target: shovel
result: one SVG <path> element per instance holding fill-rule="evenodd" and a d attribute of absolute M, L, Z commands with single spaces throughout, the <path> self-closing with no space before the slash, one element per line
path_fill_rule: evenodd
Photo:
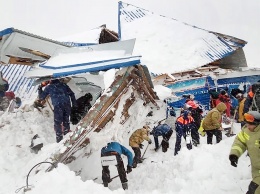
<path fill-rule="evenodd" d="M 237 112 L 237 109 L 235 109 L 233 118 L 231 124 L 230 130 L 225 134 L 227 137 L 231 137 L 235 135 L 237 135 L 233 133 L 233 131 L 234 125 L 233 125 L 235 120 L 235 116 Z"/>

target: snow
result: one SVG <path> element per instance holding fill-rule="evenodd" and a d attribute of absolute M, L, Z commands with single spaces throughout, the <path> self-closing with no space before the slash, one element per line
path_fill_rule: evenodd
<path fill-rule="evenodd" d="M 44 172 L 51 164 L 41 164 L 32 170 L 28 179 L 31 190 L 24 193 L 40 194 L 105 193 L 148 193 L 209 194 L 218 194 L 225 193 L 232 194 L 245 193 L 251 180 L 250 165 L 249 157 L 244 154 L 239 160 L 237 169 L 231 166 L 228 157 L 231 146 L 235 136 L 228 138 L 223 134 L 223 140 L 218 144 L 206 145 L 206 137 L 201 137 L 201 145 L 190 150 L 186 149 L 184 139 L 182 143 L 182 148 L 178 155 L 174 157 L 175 132 L 171 138 L 169 151 L 165 153 L 153 151 L 154 143 L 149 146 L 145 155 L 146 160 L 128 175 L 129 191 L 124 191 L 118 178 L 114 179 L 107 188 L 103 188 L 101 177 L 100 150 L 111 139 L 117 140 L 132 151 L 128 144 L 128 138 L 134 130 L 148 123 L 152 126 L 156 125 L 158 120 L 164 119 L 166 106 L 162 100 L 171 95 L 171 91 L 163 86 L 155 86 L 155 90 L 160 98 L 158 102 L 160 109 L 158 110 L 149 106 L 144 107 L 141 100 L 137 100 L 136 105 L 130 108 L 129 113 L 131 117 L 124 125 L 118 124 L 123 106 L 120 102 L 114 122 L 109 122 L 105 128 L 99 133 L 92 133 L 90 138 L 91 142 L 88 146 L 76 153 L 77 160 L 67 165 L 61 164 L 50 172 Z M 26 112 L 21 109 L 14 113 L 0 113 L 0 194 L 23 193 L 23 188 L 26 184 L 26 178 L 29 172 L 35 165 L 48 159 L 50 155 L 64 146 L 55 142 L 55 133 L 53 129 L 53 113 L 47 108 L 41 113 L 36 110 Z M 34 1 L 28 2 L 28 7 L 18 1 L 7 1 L 0 3 L 6 5 L 0 7 L 0 28 L 2 29 L 12 26 L 16 28 L 52 38 L 69 36 L 106 23 L 112 25 L 116 30 L 117 22 L 117 1 L 85 1 L 77 0 L 72 2 L 54 1 L 47 0 L 41 3 Z M 157 1 L 140 1 L 127 1 L 143 8 L 150 8 L 168 16 L 181 18 L 185 21 L 207 29 L 235 36 L 249 41 L 249 44 L 245 46 L 247 59 L 250 65 L 257 65 L 259 60 L 257 54 L 259 50 L 259 29 L 254 27 L 259 25 L 259 2 L 252 1 L 232 0 L 227 1 L 221 0 L 217 2 L 201 0 L 191 3 L 176 1 L 163 1 L 159 5 Z M 37 141 L 43 143 L 43 148 L 36 154 L 30 151 L 31 138 L 36 134 L 40 137 Z M 114 77 L 115 70 L 110 70 L 103 74 L 105 79 L 94 80 L 103 82 L 98 85 L 108 88 Z M 111 167 L 111 177 L 117 175 L 116 167 Z M 23 101 L 23 106 L 32 104 L 33 99 L 29 101 Z M 123 96 L 122 101 L 126 100 L 131 95 L 130 92 Z M 154 114 L 152 117 L 146 117 L 147 113 L 152 110 Z M 239 125 L 235 124 L 235 133 L 239 132 Z M 39 14 L 39 10 L 43 10 L 49 14 Z M 167 66 L 161 66 L 162 70 L 167 70 Z M 71 126 L 72 132 L 76 126 Z M 19 11 L 19 20 L 16 16 Z M 77 39 L 67 38 L 71 41 Z M 24 8 L 21 13 L 20 7 Z M 219 20 L 215 17 L 219 15 Z M 83 40 L 81 36 L 78 40 Z M 144 143 L 146 149 L 147 142 Z M 122 158 L 126 161 L 126 157 Z"/>
<path fill-rule="evenodd" d="M 108 123 L 104 129 L 98 133 L 92 133 L 90 137 L 90 144 L 80 151 L 75 154 L 76 160 L 67 165 L 61 164 L 50 172 L 44 172 L 51 164 L 41 164 L 33 169 L 28 179 L 28 183 L 31 190 L 27 192 L 32 194 L 59 193 L 68 194 L 77 193 L 166 193 L 192 194 L 198 193 L 202 194 L 210 193 L 215 194 L 224 193 L 235 194 L 245 192 L 251 179 L 249 163 L 249 158 L 244 155 L 240 158 L 237 169 L 231 166 L 228 159 L 228 155 L 235 136 L 229 138 L 225 136 L 223 131 L 223 140 L 218 144 L 206 145 L 206 137 L 201 137 L 201 145 L 190 150 L 186 149 L 184 139 L 182 142 L 182 148 L 178 155 L 174 157 L 175 132 L 170 140 L 170 147 L 167 153 L 153 151 L 154 143 L 149 146 L 145 155 L 146 160 L 136 168 L 128 175 L 129 191 L 123 191 L 119 178 L 114 179 L 110 184 L 108 188 L 103 188 L 101 176 L 100 149 L 113 139 L 121 143 L 132 151 L 128 144 L 128 139 L 133 131 L 145 124 L 155 126 L 157 121 L 164 118 L 166 105 L 163 101 L 164 97 L 170 96 L 170 90 L 162 86 L 156 86 L 155 90 L 161 99 L 157 103 L 161 106 L 159 110 L 153 109 L 149 106 L 144 107 L 141 100 L 138 100 L 136 105 L 129 108 L 130 119 L 122 126 L 119 122 L 121 112 L 123 107 L 123 103 L 119 104 L 118 110 L 114 121 Z M 28 112 L 17 111 L 16 113 L 4 113 L 0 118 L 0 122 L 5 126 L 0 128 L 1 133 L 0 140 L 0 182 L 1 194 L 13 193 L 18 189 L 26 185 L 26 177 L 32 167 L 41 162 L 46 161 L 55 150 L 61 149 L 63 145 L 55 143 L 55 134 L 53 130 L 53 113 L 45 108 L 42 114 L 36 110 Z M 30 151 L 31 138 L 36 134 L 39 135 L 41 141 L 44 145 L 42 149 L 36 154 Z M 104 82 L 108 83 L 112 82 L 115 69 L 104 73 Z M 111 173 L 111 177 L 117 175 L 116 167 L 110 167 Z M 131 90 L 122 97 L 121 101 L 124 101 L 130 97 Z M 152 117 L 146 117 L 147 113 L 152 110 L 154 114 Z M 239 131 L 239 124 L 235 124 L 235 134 Z M 23 193 L 23 187 L 22 189 L 16 193 Z M 127 158 L 123 157 L 126 165 Z M 75 126 L 70 126 L 73 131 Z M 144 148 L 148 145 L 145 141 Z"/>

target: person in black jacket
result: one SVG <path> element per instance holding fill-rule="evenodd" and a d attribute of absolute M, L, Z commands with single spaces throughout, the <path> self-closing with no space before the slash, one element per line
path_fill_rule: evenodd
<path fill-rule="evenodd" d="M 77 105 L 76 107 L 72 107 L 71 115 L 70 120 L 73 125 L 75 125 L 83 118 L 84 118 L 87 113 L 91 107 L 90 101 L 91 102 L 93 100 L 93 96 L 89 93 L 87 93 L 83 96 L 82 96 L 76 100 Z"/>

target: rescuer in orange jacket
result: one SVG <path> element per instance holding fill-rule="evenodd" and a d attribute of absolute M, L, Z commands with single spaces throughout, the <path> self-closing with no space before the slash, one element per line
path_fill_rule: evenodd
<path fill-rule="evenodd" d="M 195 122 L 193 118 L 190 114 L 188 110 L 184 110 L 182 115 L 177 118 L 176 123 L 176 137 L 175 150 L 174 155 L 177 155 L 181 148 L 181 140 L 183 136 L 186 141 L 186 144 L 188 149 L 192 149 L 192 144 L 190 139 L 190 135 L 192 130 L 196 129 Z"/>

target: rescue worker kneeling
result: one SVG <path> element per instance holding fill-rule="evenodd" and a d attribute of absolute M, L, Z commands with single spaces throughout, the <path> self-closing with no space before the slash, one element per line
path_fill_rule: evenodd
<path fill-rule="evenodd" d="M 155 146 L 155 151 L 157 151 L 158 150 L 160 146 L 159 145 L 158 137 L 161 136 L 163 137 L 163 139 L 161 143 L 162 149 L 163 152 L 167 152 L 167 150 L 169 147 L 169 140 L 173 132 L 172 128 L 169 125 L 165 124 L 159 124 L 158 126 L 154 127 L 154 128 L 150 134 L 154 136 Z"/>
<path fill-rule="evenodd" d="M 128 149 L 117 142 L 111 142 L 101 149 L 101 154 L 102 174 L 102 178 L 104 186 L 104 187 L 108 187 L 108 182 L 109 184 L 112 180 L 111 181 L 110 177 L 109 165 L 114 165 L 117 167 L 118 173 L 119 176 L 122 184 L 123 189 L 126 190 L 128 189 L 128 181 L 127 179 L 123 161 L 121 157 L 121 153 L 122 154 L 128 157 L 127 173 L 130 173 L 132 170 L 133 158 L 132 153 Z"/>
<path fill-rule="evenodd" d="M 251 164 L 251 169 L 252 179 L 253 179 L 250 183 L 248 189 L 247 194 L 260 194 L 260 157 L 259 158 L 260 152 L 260 113 L 257 111 L 248 111 L 250 112 L 244 114 L 244 118 L 246 123 L 245 125 L 236 137 L 231 148 L 229 159 L 231 163 L 232 166 L 237 167 L 238 159 L 247 149 L 249 156 Z"/>

